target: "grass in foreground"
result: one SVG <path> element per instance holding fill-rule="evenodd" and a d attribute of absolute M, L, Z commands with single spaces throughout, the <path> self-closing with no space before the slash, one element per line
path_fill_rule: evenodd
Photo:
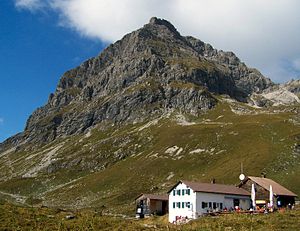
<path fill-rule="evenodd" d="M 205 231 L 216 230 L 264 230 L 289 230 L 293 231 L 300 230 L 300 210 L 287 211 L 282 213 L 277 212 L 272 214 L 263 215 L 230 214 L 217 217 L 207 217 L 196 220 L 184 225 L 172 225 L 167 222 L 167 216 L 161 217 L 153 217 L 148 219 L 138 220 L 127 218 L 117 217 L 102 215 L 100 211 L 91 210 L 69 211 L 64 211 L 56 209 L 42 208 L 35 208 L 21 207 L 6 203 L 0 205 L 0 230 L 201 230 Z M 68 220 L 66 216 L 74 213 L 76 218 Z"/>

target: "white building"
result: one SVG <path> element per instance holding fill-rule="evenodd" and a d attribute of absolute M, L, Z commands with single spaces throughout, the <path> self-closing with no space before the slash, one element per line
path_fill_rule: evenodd
<path fill-rule="evenodd" d="M 195 219 L 202 215 L 211 211 L 218 211 L 226 209 L 229 210 L 234 208 L 237 206 L 241 209 L 245 210 L 250 208 L 251 202 L 250 193 L 243 189 L 234 186 L 228 185 L 208 183 L 200 183 L 184 181 L 180 181 L 168 192 L 169 196 L 169 222 L 173 223 L 182 218 Z"/>

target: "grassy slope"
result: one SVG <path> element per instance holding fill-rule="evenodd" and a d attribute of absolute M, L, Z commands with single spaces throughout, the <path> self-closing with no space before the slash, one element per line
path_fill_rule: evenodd
<path fill-rule="evenodd" d="M 299 141 L 300 131 L 299 124 L 292 123 L 291 119 L 297 120 L 297 115 L 290 112 L 284 112 L 272 114 L 266 113 L 257 113 L 259 109 L 252 109 L 245 105 L 222 103 L 213 110 L 197 118 L 188 118 L 196 123 L 188 126 L 181 126 L 175 119 L 174 113 L 159 120 L 152 121 L 152 125 L 143 127 L 145 124 L 130 125 L 119 128 L 113 127 L 108 130 L 94 129 L 90 136 L 83 137 L 79 136 L 64 140 L 64 147 L 58 151 L 56 157 L 58 163 L 69 163 L 76 159 L 80 160 L 77 164 L 66 167 L 54 173 L 48 174 L 41 172 L 37 177 L 28 179 L 12 179 L 6 182 L 0 183 L 0 191 L 40 198 L 49 206 L 70 207 L 105 207 L 108 211 L 116 213 L 134 213 L 134 198 L 142 192 L 166 192 L 174 183 L 180 179 L 208 182 L 215 177 L 218 183 L 236 184 L 240 170 L 240 163 L 243 162 L 244 170 L 247 175 L 259 175 L 262 171 L 266 172 L 267 176 L 279 182 L 296 193 L 300 194 L 300 187 L 298 177 L 300 170 L 300 155 L 293 153 L 294 145 Z M 6 158 L 15 163 L 11 165 L 16 169 L 28 169 L 28 165 L 38 164 L 41 159 L 40 154 L 29 163 L 25 158 L 36 153 L 23 152 L 22 154 L 16 153 Z M 247 114 L 239 115 L 232 112 L 231 107 L 243 109 Z M 174 153 L 166 153 L 167 149 L 174 146 L 179 147 Z M 2 164 L 2 174 L 10 170 Z M 197 153 L 189 153 L 197 149 L 202 151 Z M 46 150 L 54 144 L 42 148 Z M 183 150 L 177 155 L 179 148 Z"/>
<path fill-rule="evenodd" d="M 281 213 L 255 215 L 237 214 L 233 214 L 216 217 L 207 217 L 196 220 L 184 225 L 172 225 L 167 222 L 167 217 L 154 217 L 142 220 L 126 219 L 120 217 L 102 216 L 101 211 L 91 210 L 67 211 L 58 210 L 43 208 L 27 208 L 14 206 L 10 204 L 0 204 L 0 230 L 110 230 L 197 230 L 207 231 L 214 230 L 237 230 L 241 231 L 252 230 L 268 230 L 272 231 L 279 230 L 295 231 L 300 230 L 300 210 L 288 211 Z M 77 217 L 71 221 L 64 218 L 69 214 L 73 214 Z"/>

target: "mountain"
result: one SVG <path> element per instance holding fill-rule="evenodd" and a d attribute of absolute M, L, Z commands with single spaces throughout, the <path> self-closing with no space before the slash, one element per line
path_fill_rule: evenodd
<path fill-rule="evenodd" d="M 217 102 L 211 93 L 225 94 L 240 101 L 245 101 L 248 95 L 254 92 L 259 92 L 274 84 L 257 70 L 249 68 L 243 63 L 231 52 L 226 52 L 215 50 L 210 45 L 192 37 L 182 37 L 172 24 L 165 20 L 153 18 L 142 28 L 127 35 L 121 40 L 111 45 L 98 56 L 85 62 L 80 66 L 65 73 L 62 77 L 54 94 L 50 95 L 48 103 L 43 107 L 36 110 L 28 119 L 22 139 L 32 143 L 46 143 L 67 135 L 83 133 L 88 128 L 105 121 L 112 123 L 118 123 L 138 121 L 143 121 L 147 116 L 160 115 L 169 109 L 179 109 L 184 112 L 196 115 L 214 107 Z"/>
<path fill-rule="evenodd" d="M 263 171 L 296 192 L 300 193 L 300 187 L 298 180 L 300 156 L 299 104 L 295 84 L 291 83 L 284 87 L 294 96 L 296 101 L 283 104 L 269 103 L 261 103 L 269 100 L 266 96 L 267 92 L 280 88 L 257 70 L 246 66 L 234 53 L 215 49 L 210 45 L 190 36 L 182 36 L 171 23 L 163 19 L 151 18 L 149 23 L 140 29 L 124 36 L 121 40 L 109 46 L 97 56 L 86 61 L 78 67 L 67 72 L 62 76 L 54 93 L 50 95 L 46 105 L 38 109 L 29 117 L 24 131 L 8 139 L 0 145 L 0 197 L 25 203 L 31 198 L 48 206 L 71 207 L 103 206 L 110 211 L 129 211 L 133 199 L 141 192 L 165 192 L 176 180 L 181 179 L 208 181 L 212 178 L 228 183 L 236 183 L 241 161 L 250 175 L 257 175 Z"/>

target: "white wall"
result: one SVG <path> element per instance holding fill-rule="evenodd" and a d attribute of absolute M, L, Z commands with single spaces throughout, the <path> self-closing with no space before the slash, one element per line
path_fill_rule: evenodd
<path fill-rule="evenodd" d="M 211 193 L 197 192 L 197 197 L 196 195 L 197 203 L 197 215 L 202 215 L 203 213 L 207 213 L 207 210 L 212 211 L 210 210 L 217 211 L 221 209 L 220 204 L 221 202 L 222 204 L 222 209 L 226 208 L 229 210 L 230 208 L 234 208 L 234 205 L 233 200 L 235 199 L 239 199 L 239 208 L 243 209 L 244 210 L 248 210 L 250 207 L 250 197 L 237 195 L 219 194 L 215 193 Z M 207 203 L 211 202 L 213 205 L 213 202 L 218 203 L 219 205 L 217 209 L 213 209 L 207 208 L 203 209 L 202 206 L 202 202 L 207 202 Z"/>
<path fill-rule="evenodd" d="M 169 194 L 169 222 L 173 222 L 176 221 L 176 216 L 187 217 L 192 219 L 196 219 L 199 216 L 212 210 L 215 211 L 220 210 L 220 203 L 222 203 L 222 209 L 226 208 L 228 209 L 233 208 L 233 199 L 239 199 L 240 203 L 240 209 L 246 210 L 250 208 L 250 197 L 244 196 L 223 194 L 199 192 L 195 192 L 183 183 L 179 183 Z M 182 195 L 182 190 L 186 190 L 186 189 L 190 189 L 190 195 L 187 195 L 185 191 L 185 195 Z M 202 202 L 208 203 L 208 207 L 203 209 L 202 206 Z M 218 209 L 213 209 L 213 202 L 218 203 Z M 190 209 L 186 206 L 186 202 L 190 202 Z M 212 202 L 212 209 L 209 208 L 209 202 Z M 180 202 L 180 208 L 177 207 L 177 202 Z M 180 195 L 177 195 L 177 190 L 180 190 Z M 182 202 L 184 202 L 185 204 L 184 208 L 182 208 Z M 173 208 L 173 204 L 175 201 L 175 208 Z M 173 193 L 175 189 L 175 197 Z"/>
<path fill-rule="evenodd" d="M 196 194 L 191 188 L 187 187 L 184 183 L 181 183 L 177 185 L 177 187 L 172 190 L 169 195 L 169 222 L 173 222 L 176 221 L 176 216 L 186 217 L 191 218 L 197 218 L 195 217 L 196 207 L 195 209 L 196 201 Z M 190 195 L 187 195 L 186 192 L 187 189 L 190 189 Z M 190 203 L 190 208 L 187 207 L 186 204 L 188 202 Z M 180 208 L 177 208 L 177 203 L 180 202 Z M 180 190 L 180 195 L 177 195 L 177 190 Z M 186 195 L 182 195 L 182 190 L 184 190 Z M 185 203 L 185 204 L 184 208 L 182 208 L 182 202 Z M 173 204 L 175 201 L 175 208 L 173 208 Z M 175 191 L 175 197 L 173 194 L 174 189 Z"/>
<path fill-rule="evenodd" d="M 222 203 L 223 205 L 222 207 L 224 208 L 224 195 L 222 194 L 207 193 L 201 192 L 197 192 L 196 195 L 196 201 L 197 207 L 196 205 L 197 214 L 198 216 L 204 214 L 202 213 L 207 213 L 207 210 L 211 210 L 213 209 L 206 208 L 202 209 L 202 202 L 206 202 L 207 203 L 211 202 L 213 204 L 214 202 L 219 204 Z M 220 204 L 219 207 L 220 209 Z"/>

